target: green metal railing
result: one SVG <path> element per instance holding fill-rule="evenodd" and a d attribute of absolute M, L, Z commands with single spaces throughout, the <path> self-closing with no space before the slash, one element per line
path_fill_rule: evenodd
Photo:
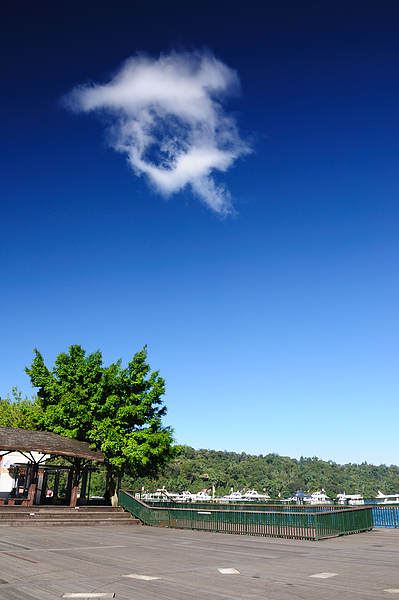
<path fill-rule="evenodd" d="M 172 502 L 166 506 L 151 506 L 134 497 L 134 493 L 120 490 L 119 495 L 119 504 L 147 525 L 191 529 L 240 534 L 319 540 L 324 538 L 370 530 L 373 528 L 372 508 L 368 506 L 356 507 L 306 507 L 306 511 L 290 510 L 294 507 L 266 506 L 264 510 L 258 510 L 259 505 L 253 506 L 235 506 L 199 504 L 184 508 Z"/>

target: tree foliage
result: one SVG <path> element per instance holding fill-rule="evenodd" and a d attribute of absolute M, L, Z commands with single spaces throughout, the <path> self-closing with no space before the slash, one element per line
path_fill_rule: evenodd
<path fill-rule="evenodd" d="M 200 449 L 196 450 L 188 446 L 184 446 L 179 456 L 167 466 L 162 476 L 156 479 L 145 478 L 133 481 L 126 478 L 123 484 L 129 487 L 155 489 L 164 486 L 171 492 L 180 492 L 186 489 L 195 492 L 215 485 L 216 493 L 221 496 L 230 492 L 231 488 L 238 490 L 255 488 L 259 492 L 265 491 L 273 498 L 277 498 L 279 493 L 286 498 L 297 489 L 313 492 L 324 488 L 332 499 L 339 493 L 359 493 L 368 498 L 375 497 L 379 488 L 385 494 L 399 493 L 399 467 L 395 465 L 371 465 L 367 463 L 340 465 L 332 461 L 324 461 L 314 457 L 295 459 L 272 453 L 257 456 L 241 453 Z"/>
<path fill-rule="evenodd" d="M 42 412 L 40 428 L 89 443 L 103 452 L 110 475 L 119 477 L 126 473 L 134 477 L 146 475 L 154 477 L 165 464 L 176 455 L 176 449 L 173 445 L 173 431 L 162 424 L 162 417 L 167 413 L 162 398 L 165 391 L 165 383 L 158 371 L 152 372 L 147 360 L 147 350 L 145 346 L 123 369 L 121 359 L 107 367 L 103 366 L 101 351 L 87 355 L 79 344 L 69 347 L 69 352 L 58 354 L 52 371 L 45 366 L 43 357 L 38 350 L 34 350 L 35 356 L 31 366 L 25 369 L 34 387 L 38 388 L 38 397 Z"/>
<path fill-rule="evenodd" d="M 24 399 L 20 390 L 16 387 L 13 387 L 11 396 L 8 394 L 6 399 L 0 399 L 0 427 L 10 427 L 26 429 L 37 429 L 41 418 L 41 407 L 36 396 L 33 396 L 30 401 L 25 395 Z"/>

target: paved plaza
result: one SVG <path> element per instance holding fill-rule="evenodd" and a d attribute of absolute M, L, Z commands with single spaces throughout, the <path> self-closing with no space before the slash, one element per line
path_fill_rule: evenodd
<path fill-rule="evenodd" d="M 370 532 L 315 542 L 135 526 L 85 527 L 0 527 L 0 600 L 54 600 L 60 598 L 114 598 L 118 600 L 227 600 L 242 599 L 273 600 L 369 600 L 399 598 L 399 530 L 377 529 Z"/>

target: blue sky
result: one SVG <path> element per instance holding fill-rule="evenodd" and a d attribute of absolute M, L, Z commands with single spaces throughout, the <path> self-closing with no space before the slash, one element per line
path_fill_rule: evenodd
<path fill-rule="evenodd" d="M 16 2 L 6 7 L 0 40 L 4 58 L 2 74 L 1 217 L 1 398 L 17 386 L 29 396 L 34 392 L 23 369 L 33 358 L 32 349 L 38 347 L 48 365 L 72 344 L 81 344 L 89 353 L 101 348 L 106 365 L 122 357 L 124 364 L 147 343 L 149 362 L 167 381 L 167 423 L 174 427 L 177 442 L 203 448 L 262 454 L 273 452 L 294 457 L 315 456 L 331 461 L 399 464 L 397 426 L 399 415 L 398 351 L 399 99 L 399 6 L 396 1 L 248 2 L 236 5 L 225 2 L 139 4 L 120 1 Z M 197 74 L 199 57 L 210 57 L 236 81 L 220 95 L 207 90 L 206 107 L 218 125 L 204 119 L 191 131 L 186 121 L 177 131 L 215 151 L 229 162 L 222 170 L 213 162 L 206 172 L 178 185 L 169 164 L 165 186 L 174 187 L 170 196 L 145 173 L 156 163 L 155 149 L 148 146 L 131 169 L 132 146 L 124 153 L 111 147 L 108 127 L 118 125 L 121 111 L 103 107 L 85 113 L 83 103 L 71 110 L 71 90 L 104 90 L 130 56 L 135 70 L 143 53 L 151 68 L 164 73 L 161 57 L 185 57 Z M 162 103 L 167 87 L 153 79 L 160 106 L 156 136 L 176 125 Z M 219 191 L 223 199 L 218 209 L 210 192 L 198 194 L 198 181 Z M 141 107 L 124 119 L 135 124 L 153 97 L 145 96 Z M 235 123 L 232 139 L 221 141 L 220 132 L 227 132 L 227 123 Z M 172 77 L 180 77 L 183 68 L 180 63 Z M 175 86 L 176 99 L 180 101 L 181 87 Z"/>

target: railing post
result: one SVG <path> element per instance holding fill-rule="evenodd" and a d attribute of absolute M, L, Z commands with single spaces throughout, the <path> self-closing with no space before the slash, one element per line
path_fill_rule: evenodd
<path fill-rule="evenodd" d="M 318 541 L 319 537 L 318 524 L 318 514 L 320 513 L 314 512 L 312 515 L 314 520 L 315 532 L 315 541 Z"/>

